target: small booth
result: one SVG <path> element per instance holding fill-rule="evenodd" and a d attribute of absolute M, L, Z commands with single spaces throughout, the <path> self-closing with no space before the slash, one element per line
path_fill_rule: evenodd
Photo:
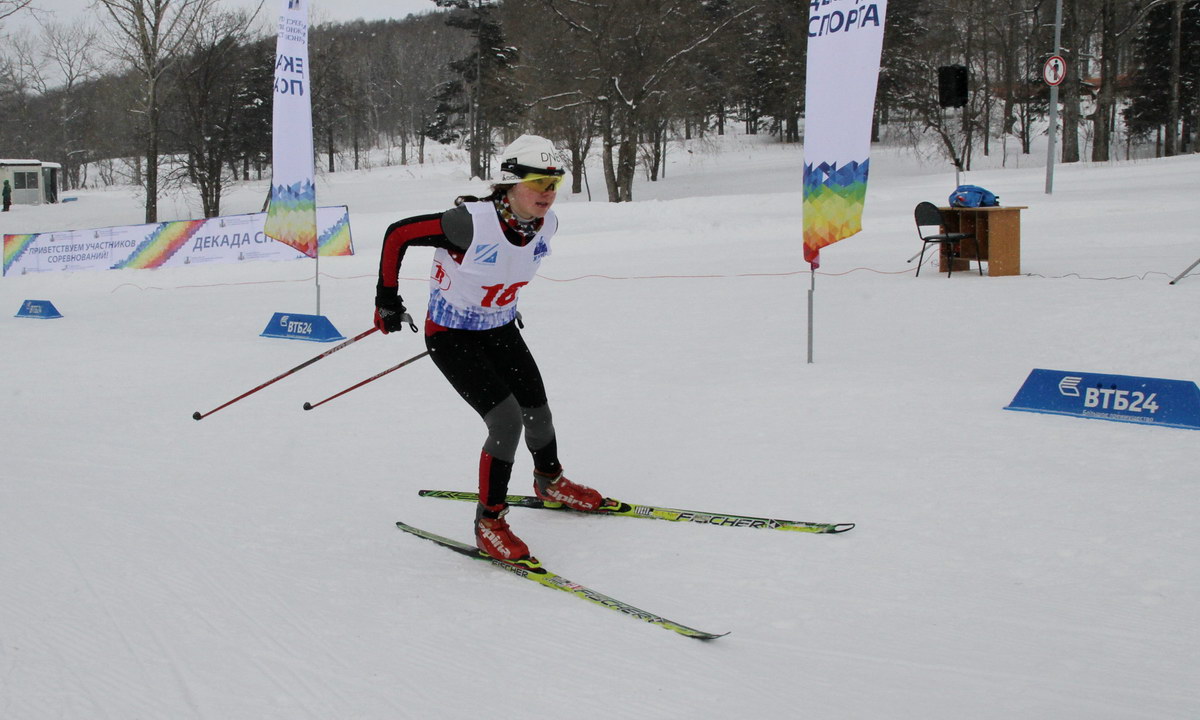
<path fill-rule="evenodd" d="M 37 204 L 58 202 L 60 164 L 30 159 L 0 159 L 0 185 L 7 180 L 11 186 L 13 204 Z"/>

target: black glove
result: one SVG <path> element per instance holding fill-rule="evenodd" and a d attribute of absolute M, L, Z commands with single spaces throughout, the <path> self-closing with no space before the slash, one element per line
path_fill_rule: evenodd
<path fill-rule="evenodd" d="M 406 309 L 401 299 L 394 288 L 379 288 L 376 297 L 376 308 L 374 316 L 374 326 L 385 334 L 403 329 L 406 324 L 416 333 L 417 329 L 410 316 L 406 313 Z"/>

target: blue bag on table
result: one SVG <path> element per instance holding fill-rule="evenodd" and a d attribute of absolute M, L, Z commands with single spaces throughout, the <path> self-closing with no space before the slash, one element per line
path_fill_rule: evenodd
<path fill-rule="evenodd" d="M 999 205 L 999 197 L 987 189 L 974 185 L 960 185 L 949 197 L 949 206 L 954 207 L 991 207 Z"/>

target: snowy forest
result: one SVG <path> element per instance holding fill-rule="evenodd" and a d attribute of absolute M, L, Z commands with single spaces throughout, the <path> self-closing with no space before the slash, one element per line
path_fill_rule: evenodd
<path fill-rule="evenodd" d="M 667 140 L 723 132 L 735 122 L 744 133 L 773 135 L 782 143 L 802 142 L 809 0 L 613 0 L 587 4 L 557 0 L 431 0 L 429 13 L 386 21 L 315 25 L 309 39 L 318 171 L 424 162 L 427 142 L 455 143 L 469 152 L 472 176 L 489 179 L 494 149 L 524 130 L 548 135 L 569 153 L 572 168 L 599 152 L 610 200 L 632 200 L 634 179 L 658 180 Z M 62 163 L 64 190 L 134 182 L 146 187 L 146 222 L 155 221 L 158 193 L 175 184 L 195 187 L 206 216 L 219 215 L 221 198 L 238 181 L 260 179 L 270 168 L 271 96 L 275 40 L 267 6 L 256 16 L 221 11 L 214 0 L 97 0 L 92 17 L 65 24 L 41 23 L 39 32 L 12 36 L 3 24 L 37 0 L 0 0 L 0 96 L 6 119 L 0 130 L 0 156 L 37 158 Z M 1055 49 L 1056 0 L 907 0 L 889 6 L 873 139 L 930 148 L 968 169 L 977 155 L 1029 153 L 1034 137 L 1046 133 L 1049 96 L 1041 68 Z M 1200 0 L 1062 0 L 1061 48 L 1068 72 L 1060 91 L 1061 162 L 1105 161 L 1196 152 L 1200 96 Z M 938 67 L 965 65 L 969 79 L 966 106 L 947 108 L 939 102 Z"/>

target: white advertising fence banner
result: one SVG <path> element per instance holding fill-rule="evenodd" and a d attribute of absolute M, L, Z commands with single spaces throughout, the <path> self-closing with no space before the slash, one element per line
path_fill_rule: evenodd
<path fill-rule="evenodd" d="M 138 269 L 259 260 L 292 260 L 309 256 L 293 247 L 268 237 L 265 232 L 266 212 L 193 220 L 175 221 L 131 226 L 26 234 L 5 234 L 3 240 L 3 272 L 5 276 L 35 272 L 120 269 L 127 268 Z M 348 209 L 345 205 L 317 208 L 317 241 L 321 256 L 353 255 Z"/>
<path fill-rule="evenodd" d="M 308 0 L 280 0 L 273 96 L 273 130 L 272 183 L 266 228 L 267 235 L 291 246 L 311 257 L 316 257 L 316 242 L 314 166 L 310 77 L 308 63 Z"/>

